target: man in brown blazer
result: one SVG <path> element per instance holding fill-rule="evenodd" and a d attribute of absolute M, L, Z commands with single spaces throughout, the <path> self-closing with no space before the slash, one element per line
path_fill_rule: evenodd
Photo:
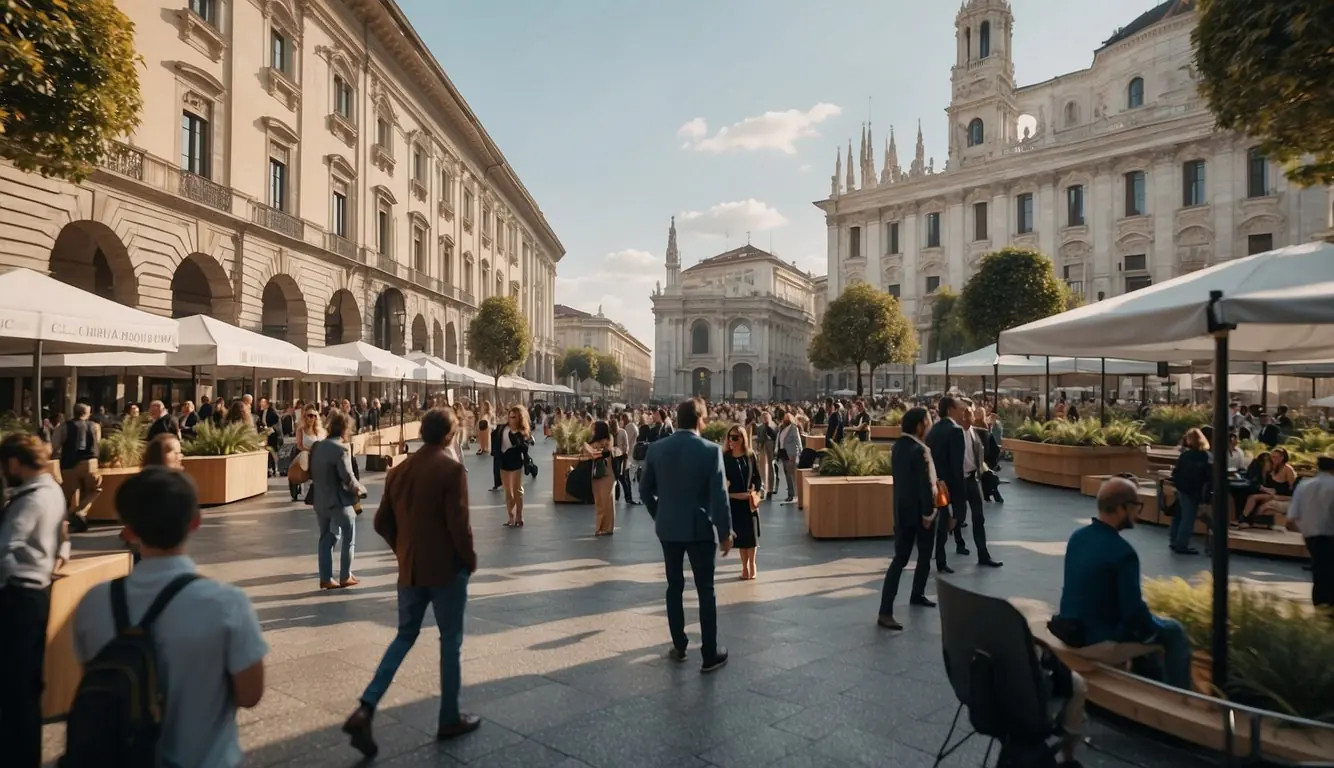
<path fill-rule="evenodd" d="M 469 518 L 466 469 L 446 452 L 457 426 L 452 411 L 440 408 L 426 412 L 421 421 L 422 448 L 387 473 L 383 498 L 374 520 L 375 530 L 386 540 L 398 559 L 398 634 L 386 651 L 373 678 L 360 699 L 360 705 L 342 726 L 353 746 L 369 758 L 379 752 L 371 731 L 374 711 L 417 638 L 427 606 L 431 605 L 440 631 L 441 703 L 436 739 L 449 740 L 478 729 L 480 717 L 459 712 L 459 694 L 461 685 L 460 652 L 463 640 L 463 620 L 469 577 L 476 570 L 477 560 Z"/>

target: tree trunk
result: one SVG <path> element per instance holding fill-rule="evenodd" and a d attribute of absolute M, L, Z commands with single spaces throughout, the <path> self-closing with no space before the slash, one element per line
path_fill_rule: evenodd
<path fill-rule="evenodd" d="M 873 398 L 877 395 L 874 385 L 874 372 L 877 366 L 869 365 L 868 375 L 871 397 Z"/>
<path fill-rule="evenodd" d="M 861 364 L 859 361 L 856 366 L 856 395 L 860 398 L 863 394 L 863 383 L 861 375 Z"/>
<path fill-rule="evenodd" d="M 502 407 L 502 404 L 500 399 L 498 382 L 500 373 L 493 374 L 493 394 L 496 411 L 498 414 Z"/>

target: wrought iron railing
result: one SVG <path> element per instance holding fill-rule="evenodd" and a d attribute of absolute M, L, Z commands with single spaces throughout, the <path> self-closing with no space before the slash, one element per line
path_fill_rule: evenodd
<path fill-rule="evenodd" d="M 108 143 L 106 150 L 99 160 L 99 165 L 105 169 L 140 181 L 144 180 L 144 164 L 145 152 L 134 148 L 120 142 L 113 141 Z"/>
<path fill-rule="evenodd" d="M 252 203 L 252 221 L 257 224 L 266 228 L 297 239 L 304 239 L 305 223 L 301 219 L 272 207 L 258 203 Z"/>
<path fill-rule="evenodd" d="M 178 180 L 179 186 L 178 193 L 183 197 L 209 206 L 225 212 L 232 212 L 232 193 L 230 189 L 201 176 L 181 169 Z"/>
<path fill-rule="evenodd" d="M 360 257 L 360 250 L 355 243 L 345 238 L 331 232 L 326 232 L 326 249 L 343 257 L 351 260 L 362 261 Z"/>

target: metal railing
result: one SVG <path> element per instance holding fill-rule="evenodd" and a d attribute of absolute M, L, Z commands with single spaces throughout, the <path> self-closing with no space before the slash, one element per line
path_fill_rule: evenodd
<path fill-rule="evenodd" d="M 113 141 L 108 143 L 106 150 L 99 160 L 99 164 L 102 168 L 140 181 L 144 180 L 144 164 L 145 152 L 134 148 L 120 142 Z"/>
<path fill-rule="evenodd" d="M 409 270 L 409 278 L 413 283 L 437 292 L 441 292 L 441 284 L 439 279 L 431 276 L 417 269 L 414 268 Z"/>
<path fill-rule="evenodd" d="M 214 182 L 204 177 L 181 169 L 178 180 L 178 191 L 181 196 L 228 213 L 232 211 L 232 191 L 228 188 Z"/>
<path fill-rule="evenodd" d="M 358 261 L 363 261 L 360 257 L 360 250 L 355 243 L 345 238 L 330 232 L 326 232 L 325 243 L 325 249 L 351 260 Z"/>
<path fill-rule="evenodd" d="M 304 239 L 305 227 L 305 222 L 296 217 L 272 207 L 257 202 L 252 204 L 252 222 L 266 228 L 297 239 Z"/>

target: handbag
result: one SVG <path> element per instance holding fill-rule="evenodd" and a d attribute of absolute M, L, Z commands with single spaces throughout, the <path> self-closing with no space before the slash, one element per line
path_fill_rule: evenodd
<path fill-rule="evenodd" d="M 756 490 L 751 489 L 748 494 L 749 506 L 752 513 L 757 513 L 760 505 L 761 497 L 761 492 Z M 753 456 L 748 459 L 748 463 L 750 468 L 748 483 L 753 482 L 755 477 L 755 462 Z"/>
<path fill-rule="evenodd" d="M 950 506 L 950 496 L 947 487 L 938 483 L 936 489 L 934 505 L 937 509 Z"/>
<path fill-rule="evenodd" d="M 293 461 L 288 468 L 287 478 L 290 485 L 299 485 L 309 480 L 310 478 L 308 469 L 304 468 L 299 461 Z"/>
<path fill-rule="evenodd" d="M 637 442 L 632 449 L 632 457 L 634 461 L 638 462 L 645 461 L 647 454 L 648 446 L 648 442 Z"/>
<path fill-rule="evenodd" d="M 603 458 L 593 459 L 592 468 L 592 479 L 602 479 L 608 477 L 609 471 L 607 459 Z"/>

